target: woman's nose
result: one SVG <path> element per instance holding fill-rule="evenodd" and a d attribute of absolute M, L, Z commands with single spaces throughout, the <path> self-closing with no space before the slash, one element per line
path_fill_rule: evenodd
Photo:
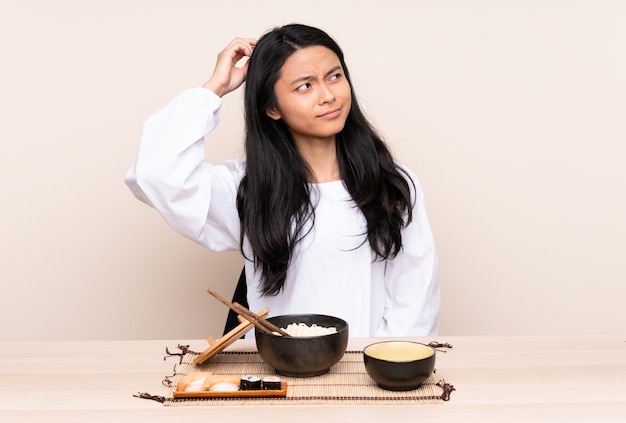
<path fill-rule="evenodd" d="M 327 85 L 325 84 L 321 84 L 320 87 L 319 100 L 319 104 L 323 104 L 328 103 L 334 101 L 335 97 L 333 90 Z"/>

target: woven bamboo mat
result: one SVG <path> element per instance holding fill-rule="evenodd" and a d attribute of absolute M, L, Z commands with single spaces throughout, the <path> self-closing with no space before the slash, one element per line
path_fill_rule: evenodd
<path fill-rule="evenodd" d="M 436 380 L 436 371 L 416 390 L 400 392 L 387 391 L 378 387 L 364 370 L 362 351 L 347 351 L 341 361 L 330 369 L 329 373 L 319 376 L 307 378 L 280 377 L 288 383 L 287 398 L 213 398 L 189 399 L 173 398 L 173 393 L 180 378 L 187 374 L 198 371 L 208 371 L 216 374 L 255 375 L 261 377 L 275 374 L 274 369 L 264 363 L 256 352 L 221 352 L 200 367 L 193 363 L 198 354 L 194 352 L 187 352 L 183 355 L 174 375 L 165 379 L 170 387 L 168 394 L 162 401 L 166 406 L 221 405 L 332 404 L 437 404 L 449 399 L 450 392 L 454 389 L 452 385 Z"/>

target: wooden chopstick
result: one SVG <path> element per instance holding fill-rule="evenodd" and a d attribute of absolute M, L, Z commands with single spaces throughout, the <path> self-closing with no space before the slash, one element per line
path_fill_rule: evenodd
<path fill-rule="evenodd" d="M 277 332 L 284 336 L 291 336 L 290 334 L 279 327 L 275 325 L 247 309 L 236 302 L 233 304 L 237 312 L 243 315 L 246 319 L 251 320 L 258 323 L 268 329 L 272 332 Z"/>
<path fill-rule="evenodd" d="M 232 303 L 211 288 L 210 287 L 207 291 L 213 296 L 227 306 L 232 310 L 245 318 L 262 331 L 269 333 L 276 332 L 284 336 L 291 336 L 287 332 L 249 310 L 238 303 Z"/>

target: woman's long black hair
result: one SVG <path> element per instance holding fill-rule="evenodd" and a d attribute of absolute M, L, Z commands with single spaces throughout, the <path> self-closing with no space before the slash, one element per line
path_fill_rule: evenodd
<path fill-rule="evenodd" d="M 244 238 L 248 239 L 254 256 L 250 258 L 261 272 L 261 294 L 276 295 L 283 289 L 288 268 L 297 242 L 304 237 L 315 217 L 313 205 L 310 198 L 310 168 L 297 151 L 289 131 L 282 120 L 275 120 L 267 116 L 266 112 L 277 105 L 274 88 L 285 60 L 297 50 L 310 46 L 323 46 L 336 53 L 351 88 L 351 108 L 343 130 L 336 137 L 337 158 L 342 179 L 353 200 L 362 212 L 367 222 L 367 240 L 379 260 L 395 257 L 402 247 L 401 229 L 412 221 L 412 203 L 409 182 L 414 183 L 407 174 L 397 167 L 388 149 L 359 108 L 342 51 L 335 41 L 322 30 L 299 24 L 291 24 L 272 30 L 260 38 L 249 61 L 244 97 L 246 130 L 245 146 L 246 154 L 246 173 L 241 182 L 237 197 L 237 206 L 241 224 L 241 247 L 244 252 Z"/>

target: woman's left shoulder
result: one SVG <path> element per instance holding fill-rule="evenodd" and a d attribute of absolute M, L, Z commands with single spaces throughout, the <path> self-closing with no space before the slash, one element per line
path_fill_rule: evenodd
<path fill-rule="evenodd" d="M 411 190 L 412 194 L 418 198 L 422 198 L 423 196 L 422 188 L 416 173 L 403 163 L 396 160 L 395 163 L 396 167 L 400 172 L 400 173 L 407 181 Z"/>
<path fill-rule="evenodd" d="M 396 166 L 397 169 L 413 178 L 414 177 L 416 177 L 415 173 L 407 166 L 403 163 L 399 161 L 395 160 L 394 162 Z"/>
<path fill-rule="evenodd" d="M 409 179 L 413 181 L 415 184 L 417 189 L 418 187 L 419 189 L 419 181 L 416 173 L 410 168 L 401 162 L 397 161 L 394 161 L 396 167 L 405 178 L 405 179 Z"/>

